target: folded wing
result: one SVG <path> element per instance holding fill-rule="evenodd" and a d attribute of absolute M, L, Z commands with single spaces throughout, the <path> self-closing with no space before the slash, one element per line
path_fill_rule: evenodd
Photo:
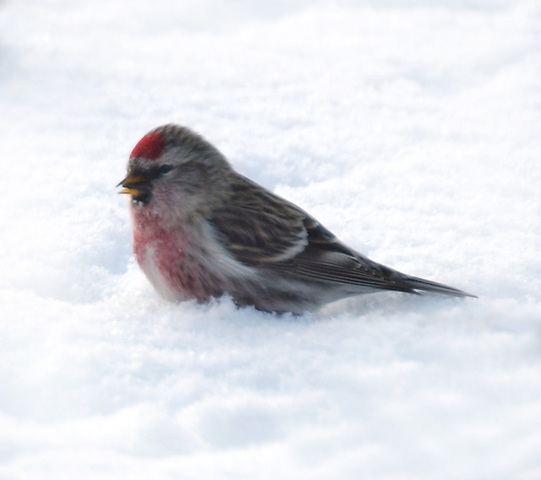
<path fill-rule="evenodd" d="M 372 261 L 344 245 L 328 230 L 299 208 L 242 177 L 233 187 L 229 202 L 216 209 L 211 222 L 219 238 L 229 252 L 240 262 L 267 272 L 304 281 L 320 283 L 344 290 L 345 295 L 380 289 L 414 293 L 418 290 L 430 291 L 457 296 L 470 295 L 452 287 L 415 277 L 411 277 Z"/>

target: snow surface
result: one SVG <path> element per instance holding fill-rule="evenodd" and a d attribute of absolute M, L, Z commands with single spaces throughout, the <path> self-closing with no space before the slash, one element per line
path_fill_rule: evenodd
<path fill-rule="evenodd" d="M 130 1 L 6 0 L 0 3 L 0 155 L 2 177 L 0 311 L 0 479 L 444 479 L 540 479 L 541 471 L 541 6 L 538 0 L 354 1 Z M 227 298 L 207 305 L 169 304 L 158 297 L 131 258 L 131 230 L 126 201 L 114 187 L 123 178 L 128 155 L 138 139 L 152 127 L 171 121 L 188 125 L 215 143 L 241 172 L 305 208 L 352 247 L 394 268 L 449 284 L 479 295 L 477 300 L 384 293 L 339 302 L 311 315 L 277 317 L 246 308 L 239 311 Z"/>

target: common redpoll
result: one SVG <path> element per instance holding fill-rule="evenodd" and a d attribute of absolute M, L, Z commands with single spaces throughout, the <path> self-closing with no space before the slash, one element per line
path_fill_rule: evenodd
<path fill-rule="evenodd" d="M 234 171 L 224 156 L 202 137 L 185 127 L 170 124 L 153 129 L 139 141 L 130 155 L 127 177 L 118 184 L 124 188 L 119 192 L 131 195 L 131 210 L 133 225 L 134 254 L 141 268 L 157 291 L 168 300 L 177 301 L 194 298 L 202 302 L 228 293 L 238 305 L 252 305 L 263 311 L 299 313 L 345 297 L 382 290 L 391 290 L 414 293 L 418 290 L 434 292 L 455 296 L 472 296 L 460 290 L 427 280 L 406 275 L 368 259 L 340 242 L 334 235 L 304 211 Z"/>

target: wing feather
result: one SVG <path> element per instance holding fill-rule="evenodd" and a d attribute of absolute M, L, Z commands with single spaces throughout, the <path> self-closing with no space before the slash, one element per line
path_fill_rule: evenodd
<path fill-rule="evenodd" d="M 436 292 L 454 296 L 473 296 L 467 293 L 449 286 L 416 277 L 409 276 L 371 260 L 341 243 L 333 234 L 305 212 L 293 204 L 277 196 L 240 175 L 232 187 L 230 200 L 215 210 L 211 222 L 219 239 L 236 260 L 263 273 L 270 274 L 269 278 L 295 280 L 304 284 L 319 284 L 324 295 L 326 285 L 331 290 L 339 291 L 335 298 L 380 289 L 417 293 L 417 290 Z"/>
<path fill-rule="evenodd" d="M 293 257 L 304 250 L 308 243 L 306 230 L 303 224 L 305 214 L 300 209 L 263 188 L 245 177 L 239 176 L 238 180 L 232 185 L 229 201 L 214 209 L 211 223 L 215 228 L 221 241 L 237 260 L 252 266 L 263 264 L 283 261 Z"/>
<path fill-rule="evenodd" d="M 240 177 L 232 187 L 230 199 L 227 203 L 215 209 L 211 222 L 215 229 L 219 238 L 231 254 L 238 260 L 248 265 L 270 272 L 291 278 L 321 283 L 379 289 L 383 288 L 410 291 L 409 287 L 400 284 L 399 279 L 401 274 L 370 260 L 344 245 L 328 230 L 298 207 L 266 190 L 244 177 Z"/>

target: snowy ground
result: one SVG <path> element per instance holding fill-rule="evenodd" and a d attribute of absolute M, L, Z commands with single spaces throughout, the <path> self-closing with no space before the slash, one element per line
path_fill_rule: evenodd
<path fill-rule="evenodd" d="M 304 1 L 130 1 L 6 0 L 0 4 L 0 158 L 2 174 L 0 312 L 0 479 L 415 479 L 540 479 L 541 473 L 541 6 L 537 0 L 345 1 L 339 3 Z M 159 298 L 133 262 L 126 199 L 115 193 L 132 146 L 147 130 L 169 121 L 190 125 L 218 146 L 238 170 L 305 208 L 347 243 L 376 260 L 406 272 L 447 283 L 479 295 L 479 300 L 380 294 L 336 303 L 319 312 L 296 318 L 236 309 L 228 299 L 202 306 L 191 302 L 172 306 Z"/>

